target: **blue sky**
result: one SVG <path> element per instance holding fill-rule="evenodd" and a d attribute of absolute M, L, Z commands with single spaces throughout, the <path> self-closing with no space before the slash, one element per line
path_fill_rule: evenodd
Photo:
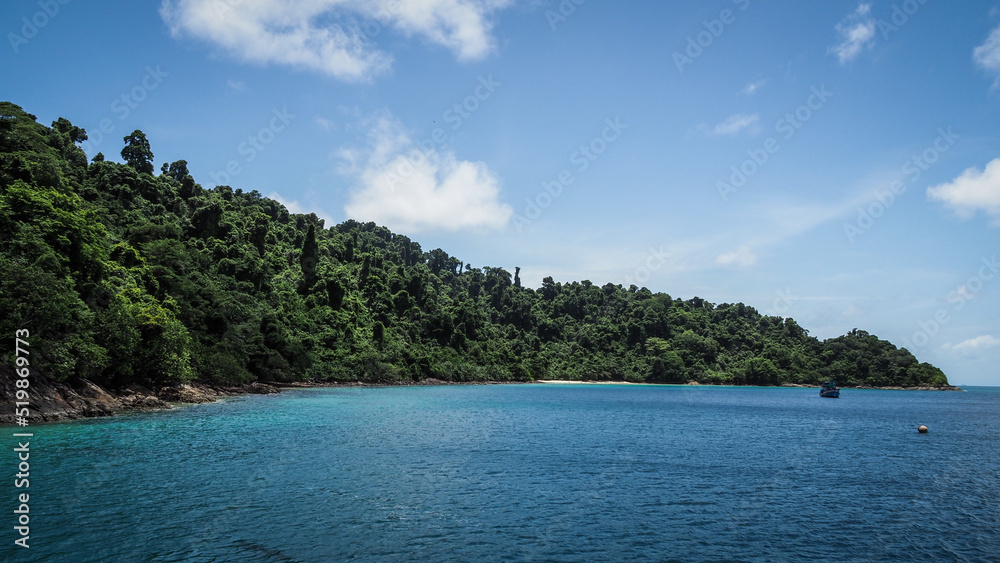
<path fill-rule="evenodd" d="M 525 285 L 539 286 L 542 277 L 642 285 L 677 297 L 748 303 L 764 313 L 793 317 L 818 338 L 834 337 L 856 327 L 868 330 L 943 368 L 953 383 L 1000 385 L 1000 42 L 1000 3 L 927 0 L 807 2 L 743 0 L 643 2 L 472 0 L 172 0 L 161 2 L 8 1 L 0 18 L 5 43 L 0 50 L 0 98 L 19 104 L 47 124 L 61 116 L 88 130 L 87 152 L 118 159 L 123 137 L 137 127 L 148 135 L 158 164 L 184 158 L 202 186 L 224 183 L 278 198 L 296 212 L 315 212 L 332 224 L 349 218 L 377 222 L 477 266 L 521 267 Z"/>

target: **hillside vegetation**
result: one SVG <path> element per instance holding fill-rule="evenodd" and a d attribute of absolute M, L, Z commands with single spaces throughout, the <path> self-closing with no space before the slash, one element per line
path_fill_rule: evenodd
<path fill-rule="evenodd" d="M 560 283 L 546 277 L 540 289 L 523 288 L 517 275 L 498 267 L 473 267 L 439 249 L 424 251 L 416 241 L 371 223 L 347 222 L 327 228 L 317 216 L 292 214 L 276 201 L 224 185 L 206 190 L 192 178 L 183 159 L 155 169 L 151 146 L 140 130 L 124 138 L 123 165 L 96 155 L 90 163 L 78 145 L 87 133 L 61 117 L 48 128 L 13 103 L 0 102 L 0 334 L 13 338 L 16 329 L 29 329 L 32 367 L 56 380 L 86 379 L 114 389 L 132 384 L 160 385 L 193 380 L 219 384 L 304 381 L 410 381 L 431 378 L 454 381 L 573 379 L 674 383 L 687 382 L 768 385 L 836 380 L 843 385 L 907 386 L 948 384 L 943 372 L 861 329 L 821 342 L 792 320 L 763 315 L 745 304 L 713 304 L 699 298 L 683 300 L 643 288 L 583 282 Z M 4 364 L 11 365 L 13 346 L 1 352 Z"/>

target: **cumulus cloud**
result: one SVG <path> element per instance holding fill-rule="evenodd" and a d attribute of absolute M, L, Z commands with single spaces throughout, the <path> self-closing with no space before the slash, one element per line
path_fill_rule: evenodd
<path fill-rule="evenodd" d="M 970 168 L 966 170 L 953 181 L 928 188 L 927 192 L 929 199 L 943 202 L 956 211 L 960 217 L 969 218 L 973 216 L 977 210 L 983 210 L 990 216 L 994 218 L 993 225 L 1000 226 L 1000 157 L 988 163 L 983 171 L 974 168 Z"/>
<path fill-rule="evenodd" d="M 460 60 L 473 60 L 480 59 L 494 49 L 494 40 L 490 33 L 492 25 L 488 18 L 491 13 L 512 4 L 512 0 L 384 0 L 378 4 L 385 6 L 395 6 L 397 10 L 393 19 L 394 25 L 404 33 L 424 36 L 432 42 L 442 45 L 452 50 Z M 360 5 L 364 6 L 369 3 L 361 1 Z"/>
<path fill-rule="evenodd" d="M 735 114 L 730 116 L 726 119 L 713 127 L 702 125 L 701 129 L 711 136 L 734 136 L 745 130 L 751 133 L 759 131 L 759 114 L 754 114 L 750 115 L 742 114 Z"/>
<path fill-rule="evenodd" d="M 742 246 L 732 252 L 724 253 L 716 257 L 716 264 L 723 266 L 748 268 L 752 266 L 756 263 L 758 256 L 754 253 L 746 246 Z"/>
<path fill-rule="evenodd" d="M 997 28 L 993 29 L 985 43 L 975 48 L 973 52 L 973 59 L 976 64 L 982 68 L 998 75 L 997 80 L 993 83 L 993 88 L 1000 86 L 1000 25 Z"/>
<path fill-rule="evenodd" d="M 830 52 L 836 54 L 840 63 L 845 64 L 853 60 L 866 49 L 870 48 L 875 39 L 876 23 L 870 12 L 872 3 L 861 3 L 856 10 L 835 26 L 840 39 L 839 43 L 830 48 Z"/>
<path fill-rule="evenodd" d="M 369 134 L 370 145 L 367 150 L 343 149 L 339 153 L 342 161 L 340 173 L 356 178 L 357 185 L 344 209 L 349 217 L 363 221 L 373 221 L 398 231 L 410 233 L 425 231 L 494 230 L 503 228 L 511 218 L 514 209 L 499 200 L 500 180 L 484 163 L 459 160 L 453 152 L 441 150 L 428 140 L 418 146 L 400 123 L 387 112 L 373 119 Z"/>
<path fill-rule="evenodd" d="M 972 351 L 991 348 L 998 346 L 1000 346 L 1000 339 L 991 335 L 984 335 L 969 339 L 954 345 L 946 345 L 947 348 L 958 351 Z"/>
<path fill-rule="evenodd" d="M 163 0 L 160 13 L 174 37 L 188 36 L 207 41 L 244 60 L 262 64 L 278 64 L 320 72 L 345 81 L 365 81 L 391 68 L 392 55 L 374 48 L 373 41 L 388 26 L 409 37 L 418 36 L 449 49 L 462 61 L 481 59 L 494 49 L 491 14 L 512 2 L 507 0 L 314 0 L 295 2 L 284 0 Z"/>

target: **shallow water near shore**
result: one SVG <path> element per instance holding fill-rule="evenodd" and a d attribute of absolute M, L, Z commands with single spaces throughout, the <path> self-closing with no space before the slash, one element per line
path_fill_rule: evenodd
<path fill-rule="evenodd" d="M 762 561 L 795 558 L 827 560 L 990 560 L 1000 550 L 1000 388 L 970 388 L 965 392 L 845 390 L 840 399 L 821 399 L 816 389 L 551 384 L 527 385 L 301 389 L 268 396 L 250 396 L 170 411 L 34 426 L 31 442 L 31 547 L 0 549 L 20 561 L 288 561 L 485 560 L 510 561 L 726 560 Z M 929 434 L 917 434 L 917 425 L 928 425 Z"/>

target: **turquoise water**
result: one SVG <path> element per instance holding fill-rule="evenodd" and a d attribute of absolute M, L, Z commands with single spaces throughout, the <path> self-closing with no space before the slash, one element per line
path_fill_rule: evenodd
<path fill-rule="evenodd" d="M 568 385 L 504 385 L 439 387 L 310 389 L 243 398 L 171 411 L 35 427 L 31 447 L 31 548 L 11 548 L 12 532 L 0 553 L 14 561 L 206 561 L 219 562 L 420 561 L 853 560 L 997 561 L 1000 550 L 1000 388 L 973 388 L 965 393 L 845 390 L 841 399 L 821 399 L 816 389 Z M 920 423 L 930 427 L 928 435 L 915 432 Z"/>

